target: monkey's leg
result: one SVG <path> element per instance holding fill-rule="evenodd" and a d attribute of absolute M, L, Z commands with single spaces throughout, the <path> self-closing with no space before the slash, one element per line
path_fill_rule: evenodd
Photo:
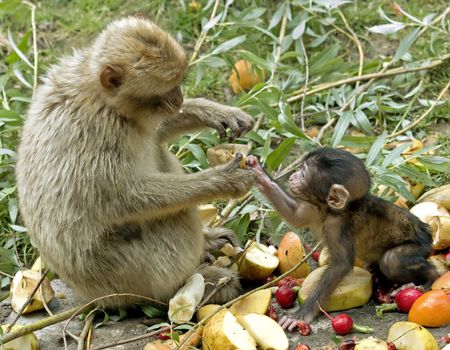
<path fill-rule="evenodd" d="M 205 227 L 203 231 L 205 236 L 206 243 L 205 250 L 205 261 L 214 261 L 214 256 L 218 254 L 223 246 L 228 243 L 235 247 L 240 246 L 235 234 L 232 230 L 222 227 Z"/>
<path fill-rule="evenodd" d="M 225 268 L 203 264 L 197 270 L 198 273 L 202 274 L 205 280 L 205 291 L 203 300 L 207 299 L 207 304 L 223 304 L 239 296 L 241 288 L 237 273 Z"/>
<path fill-rule="evenodd" d="M 386 251 L 383 255 L 379 263 L 379 268 L 384 275 L 393 281 L 403 283 L 413 282 L 417 284 L 424 284 L 429 285 L 439 276 L 433 265 L 426 259 L 431 251 L 431 247 L 411 243 L 407 243 L 395 247 Z"/>
<path fill-rule="evenodd" d="M 288 328 L 291 332 L 296 326 L 296 321 L 301 320 L 305 322 L 310 323 L 319 312 L 318 303 L 322 304 L 326 299 L 334 290 L 343 278 L 352 270 L 355 258 L 355 245 L 353 235 L 348 229 L 348 224 L 343 217 L 335 215 L 328 214 L 323 226 L 322 236 L 325 243 L 329 248 L 330 263 L 321 278 L 318 284 L 314 290 L 309 296 L 301 307 L 295 318 L 289 318 L 283 317 L 279 322 L 284 329 Z"/>
<path fill-rule="evenodd" d="M 223 140 L 226 136 L 226 129 L 230 128 L 230 139 L 233 139 L 248 131 L 252 128 L 254 121 L 252 117 L 238 108 L 224 105 L 215 102 L 200 98 L 194 99 L 186 99 L 181 108 L 181 112 L 170 118 L 165 119 L 159 126 L 157 132 L 161 143 L 169 141 L 184 133 L 206 127 L 210 127 L 216 129 Z"/>

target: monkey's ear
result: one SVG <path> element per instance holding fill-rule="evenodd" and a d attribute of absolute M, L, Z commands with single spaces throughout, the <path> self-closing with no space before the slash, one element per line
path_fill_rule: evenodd
<path fill-rule="evenodd" d="M 105 68 L 103 70 L 100 75 L 100 82 L 102 86 L 106 89 L 111 90 L 120 86 L 122 83 L 124 73 L 123 69 L 116 65 L 107 64 Z"/>
<path fill-rule="evenodd" d="M 327 202 L 330 207 L 334 209 L 343 209 L 346 205 L 350 197 L 350 195 L 346 188 L 343 185 L 335 184 L 331 186 L 327 199 Z"/>

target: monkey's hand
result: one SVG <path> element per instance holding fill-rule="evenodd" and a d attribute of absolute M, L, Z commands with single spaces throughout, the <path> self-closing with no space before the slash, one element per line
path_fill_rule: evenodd
<path fill-rule="evenodd" d="M 217 130 L 221 139 L 226 139 L 227 133 L 227 129 L 229 129 L 229 135 L 228 140 L 231 142 L 238 137 L 239 137 L 249 131 L 253 127 L 254 121 L 252 117 L 238 108 L 234 107 L 219 105 L 222 107 L 217 110 L 214 116 L 205 121 L 206 125 Z"/>
<path fill-rule="evenodd" d="M 214 174 L 217 181 L 217 186 L 224 196 L 234 198 L 241 197 L 247 193 L 255 182 L 255 173 L 249 169 L 241 169 L 239 164 L 243 156 L 241 153 L 236 153 L 235 157 L 229 163 L 213 168 Z"/>
<path fill-rule="evenodd" d="M 251 168 L 255 173 L 256 177 L 256 184 L 259 190 L 264 193 L 266 191 L 265 190 L 269 189 L 272 183 L 272 181 L 269 176 L 268 176 L 255 156 L 248 156 L 246 165 Z"/>

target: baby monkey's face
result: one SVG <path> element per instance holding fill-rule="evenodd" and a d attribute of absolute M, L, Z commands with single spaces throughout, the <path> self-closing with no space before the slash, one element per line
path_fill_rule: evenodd
<path fill-rule="evenodd" d="M 290 190 L 293 195 L 299 198 L 307 200 L 307 181 L 306 182 L 308 168 L 306 164 L 303 164 L 299 170 L 291 175 L 288 181 L 289 190 Z"/>

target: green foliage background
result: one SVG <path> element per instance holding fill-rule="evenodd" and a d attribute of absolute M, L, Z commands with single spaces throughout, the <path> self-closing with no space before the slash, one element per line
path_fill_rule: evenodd
<path fill-rule="evenodd" d="M 58 58 L 72 49 L 87 44 L 111 19 L 137 12 L 145 13 L 174 35 L 191 55 L 198 45 L 183 87 L 187 96 L 203 96 L 244 108 L 256 118 L 264 118 L 259 129 L 251 132 L 236 142 L 253 144 L 252 153 L 259 157 L 266 168 L 283 181 L 282 173 L 305 152 L 321 145 L 349 148 L 365 161 L 373 177 L 373 188 L 383 185 L 394 188 L 397 194 L 384 191 L 381 195 L 393 201 L 400 194 L 412 203 L 414 199 L 406 185 L 406 181 L 424 183 L 428 189 L 449 181 L 449 96 L 446 92 L 432 110 L 418 125 L 396 137 L 391 136 L 418 118 L 431 106 L 450 79 L 449 46 L 449 10 L 445 0 L 377 1 L 313 0 L 268 1 L 258 0 L 191 1 L 47 0 L 33 3 L 19 0 L 0 0 L 0 277 L 2 290 L 6 292 L 12 276 L 19 267 L 31 265 L 37 255 L 21 223 L 17 203 L 14 173 L 15 152 L 21 127 L 36 84 L 36 77 Z M 226 224 L 235 229 L 242 240 L 263 234 L 274 242 L 286 226 L 256 190 L 249 197 L 233 206 Z M 170 147 L 190 173 L 207 168 L 206 149 L 221 142 L 211 129 L 182 137 Z M 245 59 L 253 63 L 257 71 L 266 71 L 266 80 L 246 93 L 231 95 L 228 81 L 233 65 L 238 59 Z M 433 63 L 438 62 L 438 68 L 394 75 L 385 78 L 349 84 L 330 84 L 360 74 L 379 73 L 386 69 L 409 69 Z M 401 154 L 414 138 L 427 141 L 428 146 L 405 159 Z M 320 128 L 329 123 L 320 139 L 309 136 L 314 127 Z M 217 202 L 218 207 L 224 208 L 227 203 Z M 399 141 L 407 143 L 396 148 Z M 414 157 L 420 162 L 410 162 Z"/>

